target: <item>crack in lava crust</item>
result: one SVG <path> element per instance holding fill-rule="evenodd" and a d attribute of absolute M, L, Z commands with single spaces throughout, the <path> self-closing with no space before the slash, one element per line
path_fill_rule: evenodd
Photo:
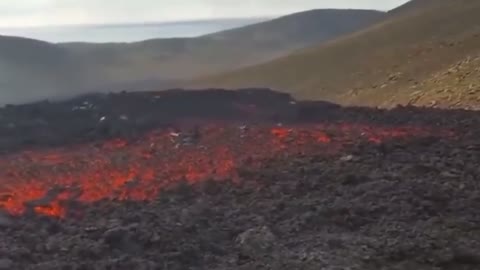
<path fill-rule="evenodd" d="M 61 217 L 65 216 L 71 202 L 90 203 L 105 199 L 134 200 L 147 200 L 154 199 L 162 189 L 182 180 L 192 183 L 205 180 L 226 180 L 241 181 L 237 170 L 242 167 L 250 169 L 260 168 L 267 160 L 284 156 L 302 155 L 333 154 L 346 150 L 346 146 L 361 142 L 380 143 L 393 139 L 414 137 L 447 136 L 452 134 L 426 128 L 404 127 L 387 127 L 341 124 L 324 125 L 320 124 L 283 126 L 260 125 L 241 128 L 237 125 L 222 125 L 216 124 L 204 126 L 199 130 L 199 140 L 191 145 L 181 145 L 176 142 L 170 130 L 165 129 L 154 131 L 139 139 L 132 141 L 117 139 L 101 143 L 80 145 L 62 148 L 21 152 L 0 157 L 0 206 L 12 214 L 22 214 L 28 209 L 40 214 Z"/>

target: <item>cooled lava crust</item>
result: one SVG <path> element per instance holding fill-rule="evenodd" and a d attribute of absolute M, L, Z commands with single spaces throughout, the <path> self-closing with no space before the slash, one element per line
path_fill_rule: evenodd
<path fill-rule="evenodd" d="M 201 91 L 172 90 L 161 92 L 142 92 L 84 96 L 62 102 L 45 102 L 0 108 L 0 269 L 316 269 L 480 269 L 480 166 L 480 115 L 476 112 L 404 107 L 388 110 L 342 107 L 331 103 L 294 101 L 290 96 L 265 89 L 248 89 L 229 91 L 212 89 Z"/>

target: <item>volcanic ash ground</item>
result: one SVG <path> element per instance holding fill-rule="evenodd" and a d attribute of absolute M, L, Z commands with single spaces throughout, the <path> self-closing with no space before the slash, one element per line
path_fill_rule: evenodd
<path fill-rule="evenodd" d="M 92 95 L 61 102 L 44 102 L 3 108 L 0 114 L 0 269 L 340 269 L 480 269 L 480 195 L 479 191 L 480 159 L 480 115 L 475 112 L 409 108 L 399 108 L 389 111 L 361 108 L 345 108 L 323 102 L 299 102 L 286 95 L 263 89 L 246 89 L 236 92 L 218 90 Z"/>

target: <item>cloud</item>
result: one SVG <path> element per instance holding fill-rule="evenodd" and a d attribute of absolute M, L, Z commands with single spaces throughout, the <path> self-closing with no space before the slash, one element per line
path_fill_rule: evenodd
<path fill-rule="evenodd" d="M 195 0 L 17 0 L 13 1 L 0 1 L 0 26 L 5 27 L 68 24 L 103 23 L 151 21 L 164 21 L 234 17 L 246 17 L 284 14 L 314 8 L 369 8 L 387 10 L 406 2 L 407 0 L 339 0 L 333 1 L 325 0 Z"/>

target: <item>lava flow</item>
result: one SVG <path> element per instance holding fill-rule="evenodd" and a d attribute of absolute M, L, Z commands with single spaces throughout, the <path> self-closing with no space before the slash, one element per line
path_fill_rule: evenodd
<path fill-rule="evenodd" d="M 301 154 L 334 154 L 345 149 L 346 145 L 363 141 L 378 143 L 397 138 L 412 137 L 438 136 L 439 132 L 424 128 L 402 127 L 391 128 L 374 126 L 348 125 L 318 125 L 270 126 L 209 125 L 200 128 L 195 135 L 179 133 L 164 129 L 151 132 L 142 138 L 132 141 L 117 139 L 98 144 L 94 143 L 46 150 L 26 151 L 0 157 L 0 207 L 13 214 L 21 214 L 30 209 L 37 213 L 60 217 L 65 216 L 68 202 L 88 203 L 106 199 L 131 200 L 150 200 L 155 198 L 163 188 L 182 180 L 192 183 L 204 180 L 240 180 L 237 169 L 242 167 L 255 168 L 260 167 L 264 161 L 281 156 Z"/>

